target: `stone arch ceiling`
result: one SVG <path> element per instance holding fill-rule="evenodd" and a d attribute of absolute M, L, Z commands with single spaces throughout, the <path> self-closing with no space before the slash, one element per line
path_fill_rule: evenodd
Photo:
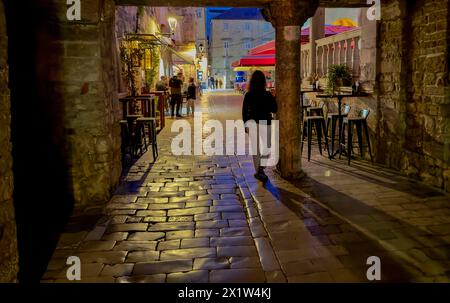
<path fill-rule="evenodd" d="M 226 6 L 230 6 L 230 0 L 115 0 L 117 5 L 134 5 L 157 6 L 186 6 L 193 7 L 197 6 L 200 7 L 207 6 L 211 7 L 216 6 L 221 7 Z M 368 6 L 366 0 L 319 0 L 320 6 L 323 7 L 363 7 Z M 281 2 L 285 0 L 236 0 L 231 2 L 233 7 L 262 7 L 266 5 L 271 2 Z M 310 0 L 303 0 L 303 2 L 310 2 Z"/>

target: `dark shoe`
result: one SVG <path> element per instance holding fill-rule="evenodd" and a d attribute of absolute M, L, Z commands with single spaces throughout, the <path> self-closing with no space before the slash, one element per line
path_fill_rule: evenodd
<path fill-rule="evenodd" d="M 178 114 L 176 117 L 180 117 L 181 118 L 183 116 Z"/>
<path fill-rule="evenodd" d="M 268 177 L 264 172 L 263 170 L 257 170 L 259 171 L 255 174 L 254 175 L 255 178 L 263 182 L 267 182 L 269 178 Z"/>

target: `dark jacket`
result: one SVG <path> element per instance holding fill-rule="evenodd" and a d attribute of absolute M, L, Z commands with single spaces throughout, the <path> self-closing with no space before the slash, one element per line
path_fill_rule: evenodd
<path fill-rule="evenodd" d="M 196 97 L 196 87 L 194 83 L 191 83 L 188 87 L 187 95 L 187 99 L 194 99 L 195 101 Z"/>
<path fill-rule="evenodd" d="M 174 94 L 181 95 L 182 86 L 182 82 L 181 80 L 174 77 L 170 79 L 169 84 L 169 85 L 171 89 L 171 94 Z"/>
<path fill-rule="evenodd" d="M 274 97 L 271 93 L 266 91 L 256 92 L 250 92 L 252 91 L 246 93 L 243 104 L 242 115 L 244 123 L 250 120 L 255 120 L 258 124 L 260 120 L 266 120 L 267 124 L 271 124 L 272 117 L 271 113 L 277 113 L 277 105 L 276 101 Z"/>

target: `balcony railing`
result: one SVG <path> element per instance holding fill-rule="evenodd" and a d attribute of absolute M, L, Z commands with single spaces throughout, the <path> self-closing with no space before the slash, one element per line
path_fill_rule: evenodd
<path fill-rule="evenodd" d="M 360 55 L 359 42 L 361 35 L 361 28 L 352 30 L 317 40 L 316 41 L 316 58 L 315 62 L 316 66 L 316 72 L 321 78 L 325 77 L 330 66 L 338 64 L 346 64 L 351 69 L 354 78 L 358 78 L 360 75 Z M 302 78 L 304 79 L 312 75 L 310 63 L 310 43 L 302 45 L 301 50 L 301 66 Z"/>

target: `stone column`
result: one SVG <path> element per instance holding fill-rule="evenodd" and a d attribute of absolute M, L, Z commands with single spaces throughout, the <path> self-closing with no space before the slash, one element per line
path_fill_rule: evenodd
<path fill-rule="evenodd" d="M 271 2 L 264 12 L 265 16 L 272 24 L 275 28 L 276 36 L 276 49 L 278 50 L 276 54 L 276 83 L 278 110 L 278 115 L 280 130 L 280 160 L 278 166 L 282 177 L 289 179 L 298 178 L 302 176 L 301 163 L 301 142 L 302 112 L 300 106 L 300 58 L 301 54 L 300 39 L 300 35 L 301 27 L 308 18 L 313 15 L 318 6 L 318 1 L 309 1 L 279 0 Z"/>
<path fill-rule="evenodd" d="M 353 52 L 352 47 L 352 39 L 347 39 L 346 42 L 346 49 L 345 51 L 346 55 L 346 59 L 345 59 L 347 66 L 351 68 L 352 66 L 352 56 Z"/>
<path fill-rule="evenodd" d="M 121 108 L 117 98 L 118 87 L 116 71 L 118 56 L 116 48 L 115 21 L 115 5 L 113 0 L 82 0 L 81 11 L 81 21 L 69 21 L 66 16 L 67 6 L 65 1 L 43 1 L 38 7 L 40 11 L 45 11 L 46 15 L 36 13 L 36 22 L 40 27 L 35 29 L 40 40 L 33 55 L 36 59 L 36 85 L 39 89 L 37 95 L 42 102 L 41 107 L 50 126 L 38 132 L 44 136 L 48 132 L 51 147 L 54 151 L 61 167 L 70 197 L 76 208 L 82 208 L 100 205 L 108 201 L 112 192 L 119 182 L 121 172 L 120 135 L 119 121 L 121 116 Z"/>
<path fill-rule="evenodd" d="M 353 76 L 355 77 L 359 77 L 360 72 L 360 58 L 359 41 L 359 37 L 355 37 L 353 40 L 354 45 L 353 52 Z"/>
<path fill-rule="evenodd" d="M 18 268 L 17 234 L 16 232 L 15 211 L 13 203 L 13 177 L 11 147 L 11 122 L 10 99 L 8 84 L 8 42 L 6 30 L 6 22 L 3 1 L 0 0 L 0 283 L 7 283 L 15 282 L 17 278 Z"/>
<path fill-rule="evenodd" d="M 376 79 L 376 61 L 372 59 L 377 57 L 377 21 L 373 20 L 368 20 L 367 15 L 367 8 L 362 8 L 360 14 L 359 18 L 359 22 L 361 29 L 361 38 L 360 61 L 360 83 L 365 91 L 374 91 Z"/>
<path fill-rule="evenodd" d="M 317 57 L 316 56 L 316 40 L 320 39 L 325 37 L 325 27 L 324 29 L 325 21 L 325 8 L 318 8 L 314 16 L 312 17 L 309 35 L 309 41 L 310 39 L 309 48 L 309 64 L 310 68 L 309 72 L 308 77 L 313 77 L 317 73 L 316 64 Z"/>

